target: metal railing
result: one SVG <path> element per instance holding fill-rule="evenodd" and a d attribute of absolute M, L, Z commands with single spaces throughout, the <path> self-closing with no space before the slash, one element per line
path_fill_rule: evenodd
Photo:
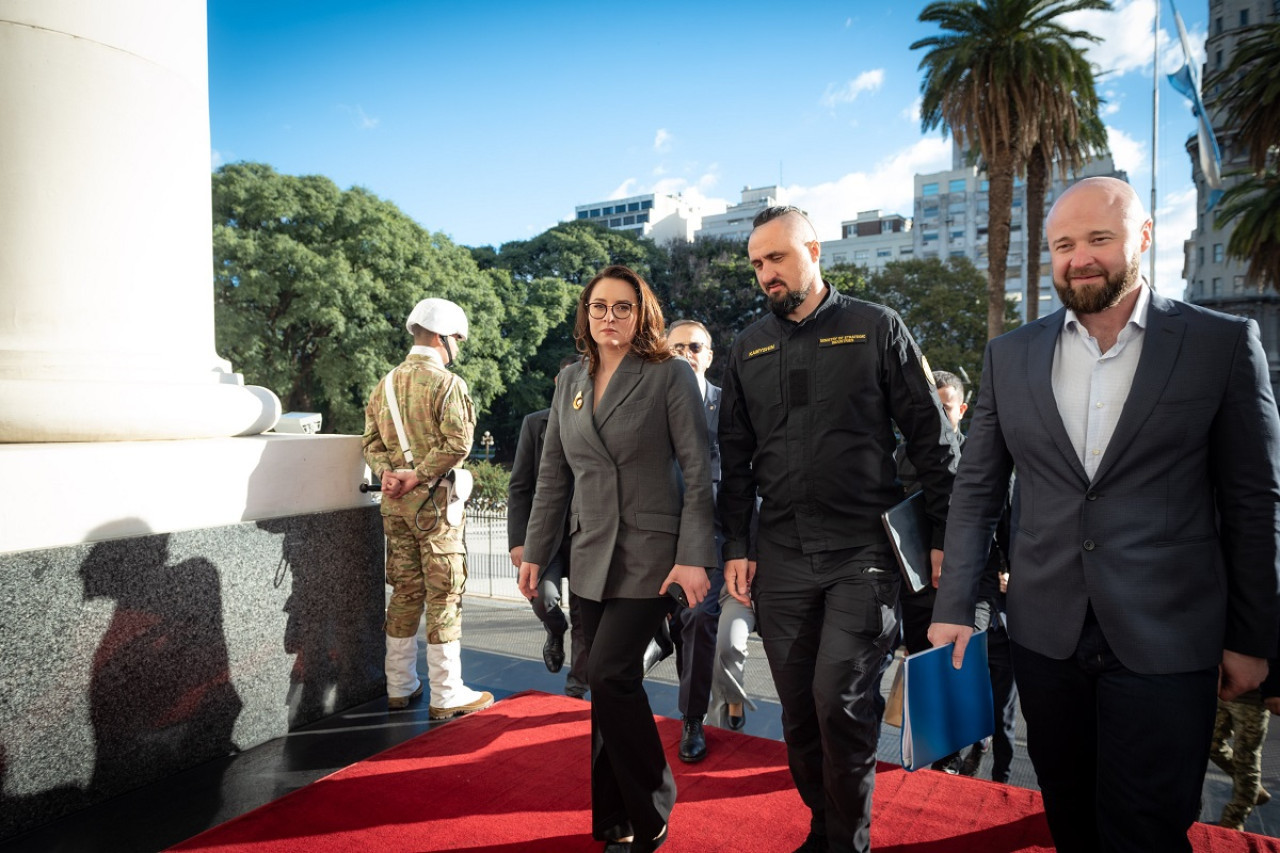
<path fill-rule="evenodd" d="M 484 596 L 499 599 L 524 600 L 517 587 L 517 569 L 511 564 L 507 542 L 507 515 L 505 506 L 478 506 L 473 504 L 468 506 L 464 535 L 467 552 L 468 579 L 466 589 L 467 594 Z"/>

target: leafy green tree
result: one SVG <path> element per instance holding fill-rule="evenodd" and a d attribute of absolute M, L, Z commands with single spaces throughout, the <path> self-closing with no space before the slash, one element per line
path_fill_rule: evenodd
<path fill-rule="evenodd" d="M 1247 154 L 1249 171 L 1235 173 L 1236 182 L 1224 194 L 1215 220 L 1219 228 L 1235 223 L 1227 248 L 1228 254 L 1247 263 L 1249 280 L 1265 288 L 1280 289 L 1280 64 L 1275 60 L 1280 54 L 1280 22 L 1256 26 L 1239 42 L 1228 66 L 1205 81 L 1211 90 L 1221 87 L 1216 103 L 1229 117 L 1225 123 L 1230 129 L 1230 146 Z"/>
<path fill-rule="evenodd" d="M 1004 331 L 1006 278 L 1014 178 L 1023 168 L 1042 130 L 1028 119 L 1052 112 L 1064 92 L 1074 92 L 1089 71 L 1077 42 L 1101 40 L 1089 32 L 1068 30 L 1057 19 L 1064 14 L 1087 9 L 1111 9 L 1110 3 L 1100 0 L 949 0 L 931 3 L 918 15 L 921 22 L 938 24 L 945 33 L 914 41 L 910 49 L 929 48 L 921 61 L 922 125 L 926 131 L 941 127 L 952 134 L 963 150 L 979 152 L 987 166 L 989 189 L 987 326 L 990 338 Z M 1064 139 L 1077 137 L 1080 116 L 1068 110 L 1054 115 Z M 1048 152 L 1056 152 L 1056 142 L 1048 140 Z"/>
<path fill-rule="evenodd" d="M 713 360 L 707 378 L 714 384 L 720 383 L 730 345 L 737 334 L 768 311 L 766 299 L 756 281 L 744 241 L 710 237 L 689 243 L 673 243 L 668 246 L 665 264 L 654 272 L 653 285 L 663 303 L 665 320 L 670 323 L 678 319 L 691 319 L 704 323 L 711 335 L 713 348 L 721 357 Z"/>
<path fill-rule="evenodd" d="M 532 293 L 553 291 L 562 296 L 552 311 L 549 300 L 542 303 L 549 309 L 538 318 L 547 325 L 537 337 L 539 345 L 521 360 L 518 374 L 506 378 L 506 392 L 494 403 L 489 428 L 496 438 L 496 458 L 509 459 L 513 456 L 521 422 L 525 415 L 548 406 L 561 359 L 576 352 L 573 336 L 574 310 L 581 288 L 602 268 L 614 263 L 627 265 L 649 279 L 655 264 L 662 264 L 665 253 L 649 241 L 587 221 L 576 220 L 557 225 L 528 240 L 507 242 L 495 251 L 490 245 L 470 249 L 473 259 L 483 269 L 507 276 L 514 286 L 522 286 Z"/>
<path fill-rule="evenodd" d="M 467 250 L 421 228 L 392 204 L 358 187 L 343 191 L 326 177 L 281 175 L 265 164 L 238 163 L 221 167 L 213 176 L 216 339 L 219 350 L 252 382 L 275 390 L 287 409 L 321 412 L 326 431 L 360 434 L 363 428 L 363 409 L 372 387 L 403 358 L 410 343 L 403 321 L 415 302 L 430 295 L 449 298 L 464 307 L 470 321 L 470 337 L 462 347 L 458 371 L 467 381 L 481 413 L 515 376 L 572 296 L 556 283 L 515 281 L 504 270 L 480 270 Z"/>

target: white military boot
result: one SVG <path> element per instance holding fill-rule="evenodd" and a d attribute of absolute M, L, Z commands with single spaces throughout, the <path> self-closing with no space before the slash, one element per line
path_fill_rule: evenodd
<path fill-rule="evenodd" d="M 388 709 L 405 709 L 411 701 L 421 696 L 423 692 L 423 685 L 418 676 L 417 669 L 417 635 L 405 638 L 386 636 L 385 672 L 387 685 Z"/>
<path fill-rule="evenodd" d="M 448 719 L 488 708 L 493 704 L 494 698 L 490 692 L 477 692 L 465 686 L 461 674 L 460 641 L 440 644 L 428 644 L 427 655 L 431 693 L 429 713 L 432 720 Z"/>

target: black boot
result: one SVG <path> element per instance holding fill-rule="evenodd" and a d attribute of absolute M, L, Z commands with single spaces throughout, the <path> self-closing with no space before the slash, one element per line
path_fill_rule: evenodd
<path fill-rule="evenodd" d="M 693 718 L 685 716 L 679 751 L 679 759 L 686 763 L 695 763 L 704 759 L 708 755 L 703 722 L 701 718 Z"/>

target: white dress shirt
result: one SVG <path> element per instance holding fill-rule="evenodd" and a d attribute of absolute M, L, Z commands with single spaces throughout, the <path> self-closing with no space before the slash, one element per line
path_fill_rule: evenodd
<path fill-rule="evenodd" d="M 1103 354 L 1097 341 L 1080 322 L 1074 311 L 1068 309 L 1057 340 L 1052 371 L 1052 388 L 1065 429 L 1090 479 L 1095 475 L 1124 407 L 1142 351 L 1151 291 L 1143 281 L 1130 317 L 1111 348 Z"/>

